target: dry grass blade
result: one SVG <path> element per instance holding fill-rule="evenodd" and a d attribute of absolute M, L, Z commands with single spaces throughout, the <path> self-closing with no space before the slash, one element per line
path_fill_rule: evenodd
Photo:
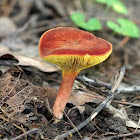
<path fill-rule="evenodd" d="M 38 132 L 40 130 L 38 128 L 34 128 L 34 129 L 28 131 L 10 140 L 17 140 L 27 135 L 33 134 Z"/>
<path fill-rule="evenodd" d="M 64 110 L 64 113 L 74 128 L 75 130 L 76 128 L 76 130 L 79 135 L 81 139 L 82 140 L 82 137 L 80 133 L 76 127 L 73 123 L 68 116 Z"/>

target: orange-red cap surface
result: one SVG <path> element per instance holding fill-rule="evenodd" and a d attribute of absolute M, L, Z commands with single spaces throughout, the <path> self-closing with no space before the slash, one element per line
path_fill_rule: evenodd
<path fill-rule="evenodd" d="M 55 28 L 45 32 L 42 36 L 40 40 L 39 47 L 40 45 L 40 56 L 43 58 L 51 54 L 62 55 L 66 54 L 77 55 L 87 55 L 85 54 L 94 55 L 103 55 L 107 53 L 109 52 L 107 51 L 111 51 L 112 47 L 110 43 L 102 39 L 97 37 L 90 33 L 79 29 L 67 27 L 58 27 L 60 28 Z"/>
<path fill-rule="evenodd" d="M 66 69 L 67 66 L 65 65 L 69 64 L 69 65 L 70 68 L 74 66 L 73 62 L 74 63 L 79 64 L 80 70 L 97 64 L 102 62 L 103 61 L 111 54 L 112 50 L 112 45 L 108 42 L 103 39 L 97 37 L 90 33 L 79 29 L 67 27 L 57 27 L 59 28 L 54 28 L 47 31 L 43 34 L 40 40 L 39 47 L 39 51 L 40 55 L 43 59 L 47 61 L 56 64 L 61 66 L 59 67 Z M 72 62 L 72 66 L 70 66 L 71 65 L 70 63 Z"/>

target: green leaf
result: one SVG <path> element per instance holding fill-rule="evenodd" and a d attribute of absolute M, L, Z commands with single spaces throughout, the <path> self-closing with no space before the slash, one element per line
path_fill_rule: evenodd
<path fill-rule="evenodd" d="M 107 21 L 107 26 L 111 29 L 119 34 L 126 36 L 132 37 L 135 38 L 139 38 L 140 36 L 140 32 L 136 24 L 135 24 L 131 21 L 126 19 L 120 18 L 118 18 L 117 21 L 120 25 L 117 24 L 111 21 Z"/>
<path fill-rule="evenodd" d="M 81 13 L 75 13 L 70 16 L 70 17 L 72 20 L 76 25 L 81 26 L 83 24 L 84 20 L 84 15 Z"/>
<path fill-rule="evenodd" d="M 121 14 L 127 14 L 128 13 L 127 9 L 124 4 L 118 1 L 116 2 L 112 5 L 113 10 Z"/>
<path fill-rule="evenodd" d="M 89 31 L 100 30 L 101 29 L 101 25 L 100 21 L 96 18 L 91 18 L 86 22 L 85 23 L 85 18 L 83 14 L 81 13 L 75 13 L 70 16 L 70 17 L 75 24 L 80 27 L 84 29 Z"/>
<path fill-rule="evenodd" d="M 121 14 L 127 14 L 128 12 L 126 7 L 123 3 L 118 0 L 95 0 L 95 1 L 100 3 L 105 4 L 108 6 L 111 6 L 113 10 Z"/>
<path fill-rule="evenodd" d="M 119 0 L 94 0 L 97 2 L 108 5 L 109 6 L 111 6 L 117 2 Z"/>

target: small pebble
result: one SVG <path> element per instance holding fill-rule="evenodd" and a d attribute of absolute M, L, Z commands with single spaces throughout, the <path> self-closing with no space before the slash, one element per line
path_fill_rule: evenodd
<path fill-rule="evenodd" d="M 36 119 L 39 119 L 35 116 L 31 117 L 28 118 L 32 121 L 38 120 Z"/>
<path fill-rule="evenodd" d="M 33 112 L 31 112 L 26 116 L 31 117 L 35 115 Z"/>
<path fill-rule="evenodd" d="M 16 26 L 14 22 L 8 17 L 0 17 L 0 38 L 2 38 L 6 37 L 12 33 L 16 31 Z"/>

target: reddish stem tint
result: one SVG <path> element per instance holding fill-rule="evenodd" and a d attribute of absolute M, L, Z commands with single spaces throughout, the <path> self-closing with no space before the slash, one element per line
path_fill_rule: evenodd
<path fill-rule="evenodd" d="M 73 84 L 75 79 L 78 74 L 69 75 L 68 73 L 64 73 L 62 78 L 62 82 L 57 95 L 53 109 L 53 112 L 55 117 L 61 119 L 63 116 L 63 112 L 65 108 L 67 102 L 70 95 Z"/>

